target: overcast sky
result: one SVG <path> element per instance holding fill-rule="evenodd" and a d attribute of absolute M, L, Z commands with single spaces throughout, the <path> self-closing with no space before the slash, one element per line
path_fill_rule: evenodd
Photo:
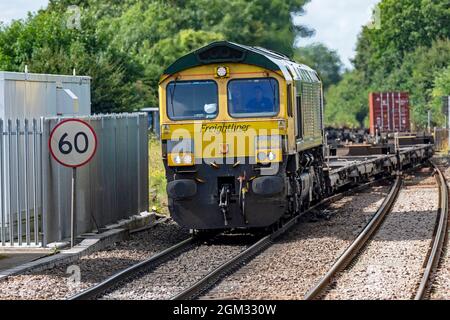
<path fill-rule="evenodd" d="M 362 25 L 366 24 L 370 19 L 371 13 L 371 8 L 380 0 L 313 0 L 305 7 L 306 15 L 298 18 L 299 22 L 315 29 L 316 33 L 315 36 L 309 39 L 301 39 L 297 44 L 301 46 L 315 42 L 323 42 L 329 47 L 337 50 L 346 66 L 350 66 L 349 59 L 354 56 L 354 51 L 357 37 Z M 28 11 L 36 11 L 47 5 L 48 0 L 0 0 L 0 20 L 7 23 L 14 19 L 25 18 Z"/>
<path fill-rule="evenodd" d="M 325 44 L 330 48 L 337 50 L 342 60 L 347 67 L 351 65 L 349 59 L 354 57 L 357 37 L 363 25 L 367 24 L 371 19 L 372 13 L 372 9 L 380 0 L 313 0 L 305 6 L 306 14 L 297 18 L 300 23 L 313 28 L 316 32 L 314 36 L 310 38 L 300 38 L 296 45 L 302 46 L 316 42 L 321 42 Z"/>
<path fill-rule="evenodd" d="M 44 7 L 48 4 L 48 0 L 0 0 L 0 21 L 8 23 L 13 19 L 19 19 L 27 17 L 27 11 L 36 11 Z"/>

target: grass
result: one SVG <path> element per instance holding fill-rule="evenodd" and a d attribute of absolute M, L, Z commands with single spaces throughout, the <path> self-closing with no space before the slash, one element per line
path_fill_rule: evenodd
<path fill-rule="evenodd" d="M 165 215 L 169 214 L 167 207 L 168 203 L 166 191 L 166 183 L 165 171 L 164 166 L 162 161 L 161 148 L 160 140 L 151 135 L 149 138 L 149 202 L 151 210 L 158 213 Z"/>

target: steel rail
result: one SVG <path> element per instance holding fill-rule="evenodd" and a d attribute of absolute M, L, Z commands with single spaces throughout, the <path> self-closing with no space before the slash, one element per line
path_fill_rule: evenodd
<path fill-rule="evenodd" d="M 147 272 L 167 261 L 172 257 L 176 256 L 185 251 L 191 246 L 198 242 L 196 238 L 189 238 L 145 260 L 118 272 L 98 284 L 68 298 L 68 300 L 85 300 L 94 299 L 101 296 L 107 291 L 119 286 L 123 282 L 142 272 Z M 269 246 L 271 242 L 295 224 L 301 216 L 296 216 L 282 227 L 273 233 L 263 238 L 246 250 L 231 260 L 223 264 L 218 268 L 206 276 L 207 280 L 203 281 L 201 286 L 210 287 L 221 279 L 216 277 L 221 274 L 221 270 L 230 269 L 233 265 L 237 266 L 244 261 L 246 261 Z M 385 179 L 376 180 L 357 186 L 353 188 L 331 196 L 310 207 L 305 213 L 311 212 L 317 208 L 338 200 L 343 197 L 365 189 Z M 183 299 L 182 293 L 172 298 Z M 205 286 L 213 278 L 217 279 L 209 285 Z M 217 270 L 217 275 L 213 274 Z M 189 289 L 184 291 L 186 294 Z"/>
<path fill-rule="evenodd" d="M 415 296 L 414 300 L 420 300 L 425 299 L 428 292 L 431 274 L 432 274 L 439 262 L 447 232 L 448 218 L 448 189 L 445 178 L 439 168 L 433 163 L 431 163 L 437 174 L 435 177 L 439 188 L 439 201 L 438 216 L 439 218 L 434 230 L 434 236 L 430 247 L 431 249 L 422 278 Z"/>
<path fill-rule="evenodd" d="M 299 217 L 297 216 L 290 220 L 278 230 L 264 237 L 254 244 L 236 256 L 224 263 L 197 282 L 182 292 L 170 298 L 170 300 L 187 300 L 194 299 L 213 286 L 225 276 L 237 268 L 243 263 L 249 260 L 264 250 L 271 245 L 273 241 L 297 223 Z"/>
<path fill-rule="evenodd" d="M 165 262 L 172 257 L 180 254 L 188 249 L 198 241 L 194 238 L 189 238 L 173 246 L 156 254 L 145 260 L 129 267 L 117 273 L 94 286 L 68 298 L 68 300 L 85 300 L 94 299 L 100 296 L 109 290 L 119 285 L 123 281 L 141 272 L 147 272 L 152 269 Z"/>
<path fill-rule="evenodd" d="M 244 263 L 250 260 L 270 246 L 276 239 L 289 230 L 297 223 L 301 216 L 296 216 L 283 225 L 281 228 L 270 234 L 264 237 L 254 244 L 218 267 L 201 279 L 180 293 L 171 297 L 170 300 L 191 300 L 196 298 L 208 291 L 216 284 L 235 270 L 240 268 Z M 380 182 L 380 180 L 376 180 L 355 187 L 349 190 L 331 196 L 319 202 L 311 207 L 302 214 L 308 213 L 322 206 L 338 200 L 343 197 L 365 189 L 375 184 Z"/>
<path fill-rule="evenodd" d="M 319 298 L 336 276 L 340 272 L 346 268 L 357 255 L 381 224 L 386 216 L 392 208 L 399 193 L 402 183 L 401 176 L 397 176 L 395 182 L 388 195 L 384 200 L 380 207 L 369 222 L 358 236 L 335 262 L 329 270 L 309 292 L 304 297 L 305 300 L 311 300 Z"/>

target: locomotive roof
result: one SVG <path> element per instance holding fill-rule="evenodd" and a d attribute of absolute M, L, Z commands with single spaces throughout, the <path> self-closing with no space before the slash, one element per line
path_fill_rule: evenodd
<path fill-rule="evenodd" d="M 171 75 L 189 68 L 208 64 L 219 63 L 241 63 L 259 66 L 266 69 L 274 71 L 282 71 L 286 79 L 300 80 L 310 82 L 320 82 L 318 75 L 314 70 L 307 66 L 297 63 L 285 55 L 266 49 L 259 47 L 253 47 L 226 41 L 217 41 L 194 51 L 180 58 L 167 68 L 164 72 L 165 75 Z"/>

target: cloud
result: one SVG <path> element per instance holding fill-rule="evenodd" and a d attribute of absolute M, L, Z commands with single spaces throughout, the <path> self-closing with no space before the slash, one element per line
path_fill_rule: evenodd
<path fill-rule="evenodd" d="M 34 12 L 38 10 L 47 6 L 49 0 L 13 0 L 15 1 L 7 0 L 0 0 L 0 21 L 5 23 L 9 23 L 13 20 L 26 18 L 29 11 Z"/>
<path fill-rule="evenodd" d="M 313 0 L 305 6 L 306 15 L 294 18 L 296 22 L 315 29 L 315 35 L 310 38 L 300 38 L 297 42 L 297 46 L 302 46 L 316 42 L 322 42 L 332 49 L 337 50 L 342 60 L 347 67 L 351 67 L 350 59 L 354 57 L 357 37 L 360 31 L 362 26 L 368 23 L 371 17 L 371 10 L 380 0 Z"/>

